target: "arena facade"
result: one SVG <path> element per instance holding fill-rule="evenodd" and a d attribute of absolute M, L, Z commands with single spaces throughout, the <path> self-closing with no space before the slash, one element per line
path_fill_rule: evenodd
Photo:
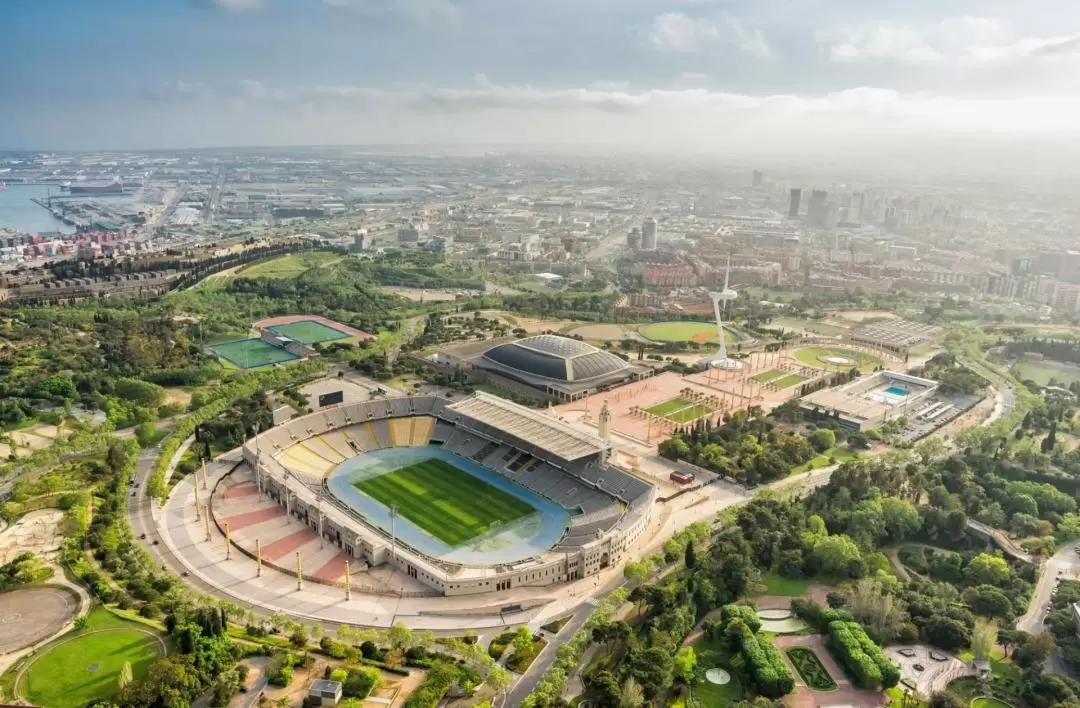
<path fill-rule="evenodd" d="M 296 519 L 356 569 L 391 567 L 442 595 L 465 595 L 504 591 L 515 587 L 551 585 L 586 578 L 621 562 L 649 524 L 657 491 L 653 485 L 610 464 L 611 445 L 546 414 L 482 392 L 456 402 L 433 396 L 396 397 L 349 404 L 293 419 L 248 441 L 243 448 L 243 461 L 254 473 L 260 499 L 265 496 L 291 520 Z M 455 476 L 457 489 L 430 490 L 410 475 L 441 474 Z M 464 485 L 473 490 L 482 503 L 472 509 L 453 506 L 451 498 Z M 339 586 L 343 579 L 333 572 L 306 578 Z M 453 536 L 448 532 L 461 527 L 465 536 L 480 528 L 476 537 Z M 505 522 L 497 511 L 508 508 Z M 428 476 L 434 488 L 442 481 Z M 403 499 L 400 507 L 386 500 Z"/>

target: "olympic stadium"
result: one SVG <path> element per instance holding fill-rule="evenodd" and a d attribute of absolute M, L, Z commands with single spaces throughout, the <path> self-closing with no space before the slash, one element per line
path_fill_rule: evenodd
<path fill-rule="evenodd" d="M 590 576 L 620 562 L 648 525 L 656 493 L 655 486 L 610 464 L 611 446 L 600 438 L 578 430 L 550 416 L 482 392 L 456 402 L 433 396 L 398 397 L 349 404 L 295 418 L 246 442 L 242 463 L 213 490 L 211 518 L 238 549 L 286 572 L 301 571 L 305 579 L 340 586 L 346 573 L 390 567 L 425 587 L 430 594 L 461 595 L 503 591 L 519 586 L 549 586 Z"/>

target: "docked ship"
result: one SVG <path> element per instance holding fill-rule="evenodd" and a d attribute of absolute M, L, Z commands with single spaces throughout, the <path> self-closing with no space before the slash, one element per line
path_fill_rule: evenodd
<path fill-rule="evenodd" d="M 118 195 L 133 192 L 139 185 L 130 183 L 126 185 L 118 179 L 111 182 L 92 182 L 68 183 L 62 186 L 72 195 Z"/>

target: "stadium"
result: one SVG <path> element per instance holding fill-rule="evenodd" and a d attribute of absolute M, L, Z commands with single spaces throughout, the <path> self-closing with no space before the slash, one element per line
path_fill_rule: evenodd
<path fill-rule="evenodd" d="M 286 572 L 298 571 L 302 561 L 304 579 L 342 585 L 347 560 L 354 583 L 367 568 L 392 568 L 433 594 L 462 595 L 501 591 L 520 586 L 545 586 L 585 578 L 619 562 L 648 525 L 655 496 L 654 486 L 609 464 L 611 445 L 544 414 L 483 392 L 457 402 L 434 396 L 399 397 L 348 404 L 299 417 L 249 440 L 243 447 L 243 461 L 213 492 L 211 518 L 239 550 Z"/>
<path fill-rule="evenodd" d="M 876 426 L 887 419 L 918 414 L 938 387 L 938 382 L 893 371 L 880 371 L 868 376 L 858 378 L 845 385 L 814 392 L 800 399 L 799 405 L 803 408 L 835 417 L 842 426 L 862 431 Z"/>

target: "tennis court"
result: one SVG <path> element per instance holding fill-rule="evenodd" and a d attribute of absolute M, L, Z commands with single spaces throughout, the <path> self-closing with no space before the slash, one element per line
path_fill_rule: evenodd
<path fill-rule="evenodd" d="M 220 343 L 208 347 L 213 353 L 242 369 L 250 369 L 295 360 L 299 357 L 282 349 L 268 344 L 260 339 L 245 339 Z"/>
<path fill-rule="evenodd" d="M 268 330 L 298 342 L 308 345 L 348 338 L 350 334 L 313 320 L 306 320 L 284 324 L 268 326 Z"/>

